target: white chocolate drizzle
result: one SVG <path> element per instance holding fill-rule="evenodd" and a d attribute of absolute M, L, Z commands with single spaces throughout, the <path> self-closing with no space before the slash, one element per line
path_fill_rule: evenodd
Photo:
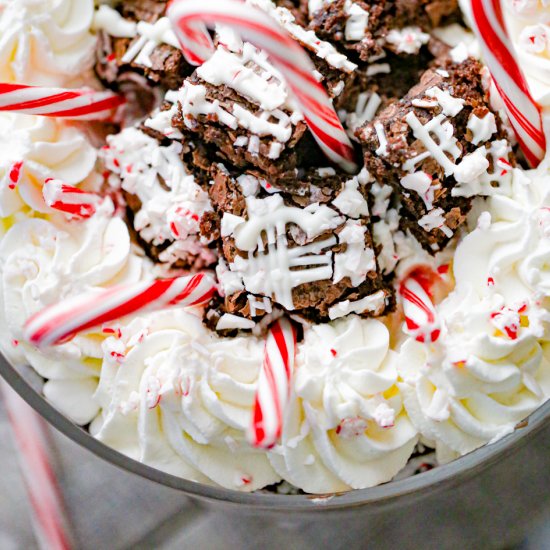
<path fill-rule="evenodd" d="M 427 123 L 423 125 L 414 112 L 410 111 L 406 116 L 406 120 L 413 131 L 414 136 L 424 144 L 426 151 L 406 161 L 402 167 L 407 171 L 411 171 L 420 163 L 430 157 L 434 158 L 444 170 L 446 176 L 453 175 L 456 164 L 447 156 L 447 153 L 451 155 L 454 160 L 458 159 L 462 153 L 454 134 L 454 129 L 451 123 L 447 119 L 444 114 L 439 114 Z M 437 137 L 438 142 L 435 141 L 432 134 Z"/>
<path fill-rule="evenodd" d="M 248 221 L 232 216 L 229 224 L 222 223 L 222 231 L 226 234 L 227 227 L 231 227 L 236 248 L 247 255 L 236 255 L 228 267 L 231 277 L 225 271 L 218 273 L 225 294 L 244 288 L 251 294 L 271 298 L 290 311 L 294 309 L 292 290 L 300 285 L 330 279 L 335 283 L 348 276 L 354 286 L 361 284 L 370 272 L 377 270 L 374 250 L 365 244 L 366 226 L 359 221 L 345 218 L 336 211 L 326 205 L 313 204 L 303 209 L 285 205 L 279 194 L 262 199 L 247 197 Z M 358 177 L 348 181 L 343 191 L 344 197 L 338 203 L 343 209 L 357 215 L 368 215 L 367 203 L 358 190 Z M 289 249 L 287 238 L 287 231 L 290 225 L 291 234 L 301 235 L 300 244 Z M 255 297 L 249 297 L 251 312 L 270 307 L 265 301 L 260 305 Z M 330 249 L 339 243 L 346 245 L 342 252 L 335 254 Z M 325 233 L 338 229 L 338 233 L 319 239 Z"/>
<path fill-rule="evenodd" d="M 94 29 L 103 30 L 109 35 L 120 38 L 138 38 L 130 46 L 121 59 L 123 63 L 134 63 L 147 67 L 152 67 L 151 54 L 159 45 L 166 44 L 179 49 L 178 41 L 171 27 L 170 21 L 164 16 L 154 23 L 149 23 L 142 21 L 136 23 L 125 19 L 114 9 L 106 5 L 101 5 L 96 12 L 94 18 Z"/>

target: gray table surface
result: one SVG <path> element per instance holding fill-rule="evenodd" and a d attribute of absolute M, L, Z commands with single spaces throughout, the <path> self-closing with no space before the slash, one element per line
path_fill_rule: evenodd
<path fill-rule="evenodd" d="M 122 471 L 99 459 L 51 429 L 50 433 L 56 468 L 69 514 L 77 549 L 116 549 L 198 549 L 257 548 L 262 546 L 262 533 L 249 534 L 246 538 L 249 542 L 243 545 L 243 537 L 235 518 L 211 517 L 198 505 L 179 493 Z M 31 526 L 31 513 L 5 411 L 0 402 L 0 463 L 2 467 L 0 478 L 0 550 L 37 549 Z M 534 519 L 532 529 L 525 534 L 524 542 L 515 550 L 550 550 L 550 507 L 545 506 Z M 550 447 L 550 428 L 541 435 L 536 445 L 542 445 L 546 452 Z M 315 543 L 315 536 L 311 533 L 311 548 L 319 548 L 323 546 Z M 456 549 L 462 548 L 457 540 Z"/>

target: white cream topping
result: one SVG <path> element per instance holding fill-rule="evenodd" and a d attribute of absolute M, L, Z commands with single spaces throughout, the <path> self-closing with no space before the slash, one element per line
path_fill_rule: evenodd
<path fill-rule="evenodd" d="M 96 152 L 81 132 L 74 128 L 52 118 L 6 114 L 0 114 L 0 216 L 6 218 L 20 211 L 34 210 L 43 214 L 50 211 L 46 205 L 42 193 L 42 187 L 46 179 L 51 178 L 58 179 L 70 185 L 83 186 L 87 188 L 97 187 L 97 175 L 94 170 L 96 161 Z"/>
<path fill-rule="evenodd" d="M 272 469 L 264 452 L 252 449 L 246 439 L 246 431 L 250 423 L 258 374 L 263 360 L 263 340 L 252 337 L 224 339 L 218 337 L 203 326 L 200 318 L 177 308 L 137 319 L 121 328 L 121 338 L 109 338 L 104 345 L 105 352 L 100 384 L 96 398 L 103 408 L 102 417 L 95 428 L 98 439 L 134 458 L 165 471 L 199 482 L 245 491 L 252 491 L 278 481 L 279 477 Z M 109 360 L 109 348 L 122 356 L 119 362 Z"/>
<path fill-rule="evenodd" d="M 113 216 L 114 207 L 107 198 L 92 218 L 78 222 L 68 222 L 60 216 L 48 221 L 40 219 L 28 219 L 15 224 L 3 238 L 0 245 L 0 262 L 2 305 L 0 312 L 0 322 L 3 328 L 0 343 L 6 356 L 31 365 L 41 376 L 52 381 L 45 391 L 59 407 L 78 423 L 86 424 L 98 413 L 98 407 L 90 404 L 90 397 L 97 382 L 102 354 L 101 347 L 102 329 L 86 331 L 67 343 L 39 352 L 22 339 L 23 326 L 27 319 L 45 307 L 64 298 L 95 288 L 138 281 L 143 275 L 143 261 L 132 253 L 128 231 L 122 219 Z M 72 394 L 63 398 L 62 389 L 70 387 L 82 396 L 82 409 Z"/>
<path fill-rule="evenodd" d="M 93 0 L 20 0 L 4 2 L 0 10 L 0 82 L 15 82 L 25 84 L 43 86 L 64 86 L 87 71 L 92 66 L 96 40 L 90 31 L 94 9 Z"/>
<path fill-rule="evenodd" d="M 400 384 L 406 409 L 413 423 L 428 442 L 435 446 L 442 461 L 467 453 L 486 443 L 494 441 L 511 432 L 516 424 L 525 418 L 550 396 L 550 350 L 539 343 L 536 335 L 527 331 L 514 341 L 495 335 L 495 328 L 488 320 L 490 304 L 458 293 L 441 306 L 440 313 L 445 319 L 447 334 L 441 345 L 441 358 L 431 357 L 422 345 L 411 340 L 407 341 L 401 350 L 400 374 L 404 382 Z"/>
<path fill-rule="evenodd" d="M 453 268 L 456 285 L 454 292 L 437 307 L 444 328 L 442 337 L 431 350 L 409 340 L 402 348 L 400 365 L 401 386 L 407 411 L 424 438 L 436 447 L 442 461 L 470 451 L 485 443 L 493 441 L 512 431 L 516 425 L 550 396 L 550 355 L 547 343 L 549 314 L 546 303 L 550 294 L 550 279 L 547 259 L 550 255 L 549 177 L 547 164 L 536 171 L 524 172 L 515 169 L 511 186 L 486 200 L 478 199 L 470 218 L 471 232 L 459 243 L 454 258 Z"/>
<path fill-rule="evenodd" d="M 330 324 L 314 326 L 306 331 L 304 342 L 299 346 L 294 391 L 285 421 L 281 442 L 270 454 L 271 463 L 284 479 L 309 492 L 318 493 L 369 487 L 391 479 L 406 463 L 416 443 L 416 432 L 402 410 L 401 400 L 395 385 L 397 381 L 396 356 L 389 348 L 389 332 L 380 321 L 350 318 Z"/>

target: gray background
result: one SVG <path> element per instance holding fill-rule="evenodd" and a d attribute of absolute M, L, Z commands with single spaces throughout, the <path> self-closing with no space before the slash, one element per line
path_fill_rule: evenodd
<path fill-rule="evenodd" d="M 56 468 L 71 521 L 76 548 L 81 549 L 199 549 L 214 550 L 232 548 L 322 548 L 324 544 L 304 525 L 300 535 L 281 532 L 280 541 L 266 540 L 262 530 L 242 532 L 237 515 L 214 515 L 176 491 L 163 487 L 120 470 L 104 462 L 51 429 L 50 434 Z M 0 461 L 2 468 L 0 479 L 0 550 L 33 549 L 37 548 L 31 525 L 31 512 L 18 463 L 10 429 L 3 406 L 0 401 Z M 539 487 L 536 495 L 530 490 L 524 491 L 512 479 L 510 500 L 502 506 L 529 507 L 532 511 L 531 527 L 518 526 L 517 545 L 509 548 L 516 550 L 550 550 L 550 506 L 549 487 Z M 520 462 L 525 459 L 524 453 L 529 453 L 529 460 L 539 457 L 540 469 L 547 469 L 550 446 L 550 426 L 537 437 L 534 444 L 523 449 L 515 459 Z M 411 541 L 411 548 L 463 548 L 460 533 L 453 533 L 451 528 L 446 541 Z M 342 539 L 337 548 L 352 548 L 358 545 L 345 543 L 346 528 L 342 525 Z M 503 550 L 496 533 L 493 548 Z M 532 480 L 536 480 L 537 468 L 531 468 Z M 387 548 L 393 550 L 389 532 Z M 479 548 L 488 548 L 486 541 Z M 475 494 L 472 499 L 475 507 Z"/>

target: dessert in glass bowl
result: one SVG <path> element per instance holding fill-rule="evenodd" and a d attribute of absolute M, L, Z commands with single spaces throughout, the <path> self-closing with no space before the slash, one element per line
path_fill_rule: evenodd
<path fill-rule="evenodd" d="M 29 364 L 45 379 L 43 394 L 52 404 L 102 442 L 135 459 L 185 479 L 242 491 L 271 490 L 329 493 L 371 487 L 418 469 L 449 461 L 506 435 L 550 396 L 549 294 L 550 218 L 549 174 L 540 116 L 526 141 L 494 67 L 495 85 L 456 1 L 315 1 L 225 0 L 198 7 L 194 1 L 138 0 L 104 3 L 64 0 L 16 1 L 0 7 L 3 104 L 0 160 L 2 231 L 0 244 L 2 351 L 11 361 Z M 532 9 L 549 11 L 535 2 Z"/>

